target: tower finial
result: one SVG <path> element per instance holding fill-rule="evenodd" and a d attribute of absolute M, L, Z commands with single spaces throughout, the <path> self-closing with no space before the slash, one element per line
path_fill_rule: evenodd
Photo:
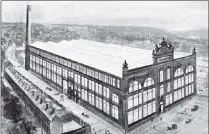
<path fill-rule="evenodd" d="M 163 36 L 163 43 L 165 39 Z"/>
<path fill-rule="evenodd" d="M 128 63 L 127 65 L 126 59 L 123 64 L 123 68 L 128 68 Z"/>
<path fill-rule="evenodd" d="M 194 46 L 192 53 L 195 54 L 196 54 L 196 48 Z"/>

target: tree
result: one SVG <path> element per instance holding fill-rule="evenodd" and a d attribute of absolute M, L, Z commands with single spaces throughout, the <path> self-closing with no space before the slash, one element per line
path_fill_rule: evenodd
<path fill-rule="evenodd" d="M 19 99 L 15 96 L 10 94 L 9 97 L 5 97 L 3 100 L 5 104 L 3 108 L 5 109 L 3 109 L 4 111 L 4 117 L 8 119 L 12 120 L 16 123 L 19 121 L 22 115 L 21 105 L 19 103 Z"/>
<path fill-rule="evenodd" d="M 20 125 L 21 129 L 22 127 L 25 132 L 26 130 L 26 134 L 33 134 L 34 131 L 36 131 L 36 127 L 34 126 L 33 125 L 31 121 L 27 121 L 24 117 L 22 120 L 22 123 Z"/>

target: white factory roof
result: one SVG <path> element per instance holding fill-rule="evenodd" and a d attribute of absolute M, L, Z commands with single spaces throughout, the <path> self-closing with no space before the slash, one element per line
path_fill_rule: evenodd
<path fill-rule="evenodd" d="M 32 44 L 31 46 L 41 49 L 72 60 L 92 67 L 109 73 L 115 75 L 119 77 L 122 77 L 122 66 L 125 60 L 127 61 L 129 69 L 140 67 L 147 65 L 149 65 L 153 63 L 152 58 L 152 52 L 151 50 L 147 50 L 136 48 L 130 47 L 111 44 L 107 44 L 99 42 L 81 39 L 77 40 L 73 40 L 69 41 L 64 40 L 58 43 L 50 42 L 39 42 L 39 41 Z M 174 56 L 176 58 L 182 57 L 186 55 L 181 53 Z"/>

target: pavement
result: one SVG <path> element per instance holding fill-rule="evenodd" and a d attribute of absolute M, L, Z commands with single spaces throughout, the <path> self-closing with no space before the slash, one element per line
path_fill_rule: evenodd
<path fill-rule="evenodd" d="M 192 98 L 192 100 L 188 100 L 182 103 L 182 107 L 181 105 L 179 105 L 173 108 L 165 113 L 162 114 L 153 120 L 153 122 L 150 121 L 142 125 L 130 132 L 128 133 L 131 134 L 208 134 L 208 97 L 202 96 L 197 95 Z M 170 128 L 172 124 L 177 124 L 177 129 L 173 130 L 167 130 L 168 125 Z M 192 112 L 191 109 L 194 105 L 198 105 L 199 107 L 198 111 Z M 191 118 L 191 121 L 188 125 L 184 122 Z M 162 122 L 160 119 L 162 116 Z M 155 128 L 152 127 L 155 126 Z"/>

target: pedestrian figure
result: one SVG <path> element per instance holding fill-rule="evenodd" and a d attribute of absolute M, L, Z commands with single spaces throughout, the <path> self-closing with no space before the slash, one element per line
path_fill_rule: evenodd
<path fill-rule="evenodd" d="M 160 119 L 162 122 L 162 117 Z"/>
<path fill-rule="evenodd" d="M 60 96 L 60 101 L 64 101 L 64 95 L 62 93 Z"/>

